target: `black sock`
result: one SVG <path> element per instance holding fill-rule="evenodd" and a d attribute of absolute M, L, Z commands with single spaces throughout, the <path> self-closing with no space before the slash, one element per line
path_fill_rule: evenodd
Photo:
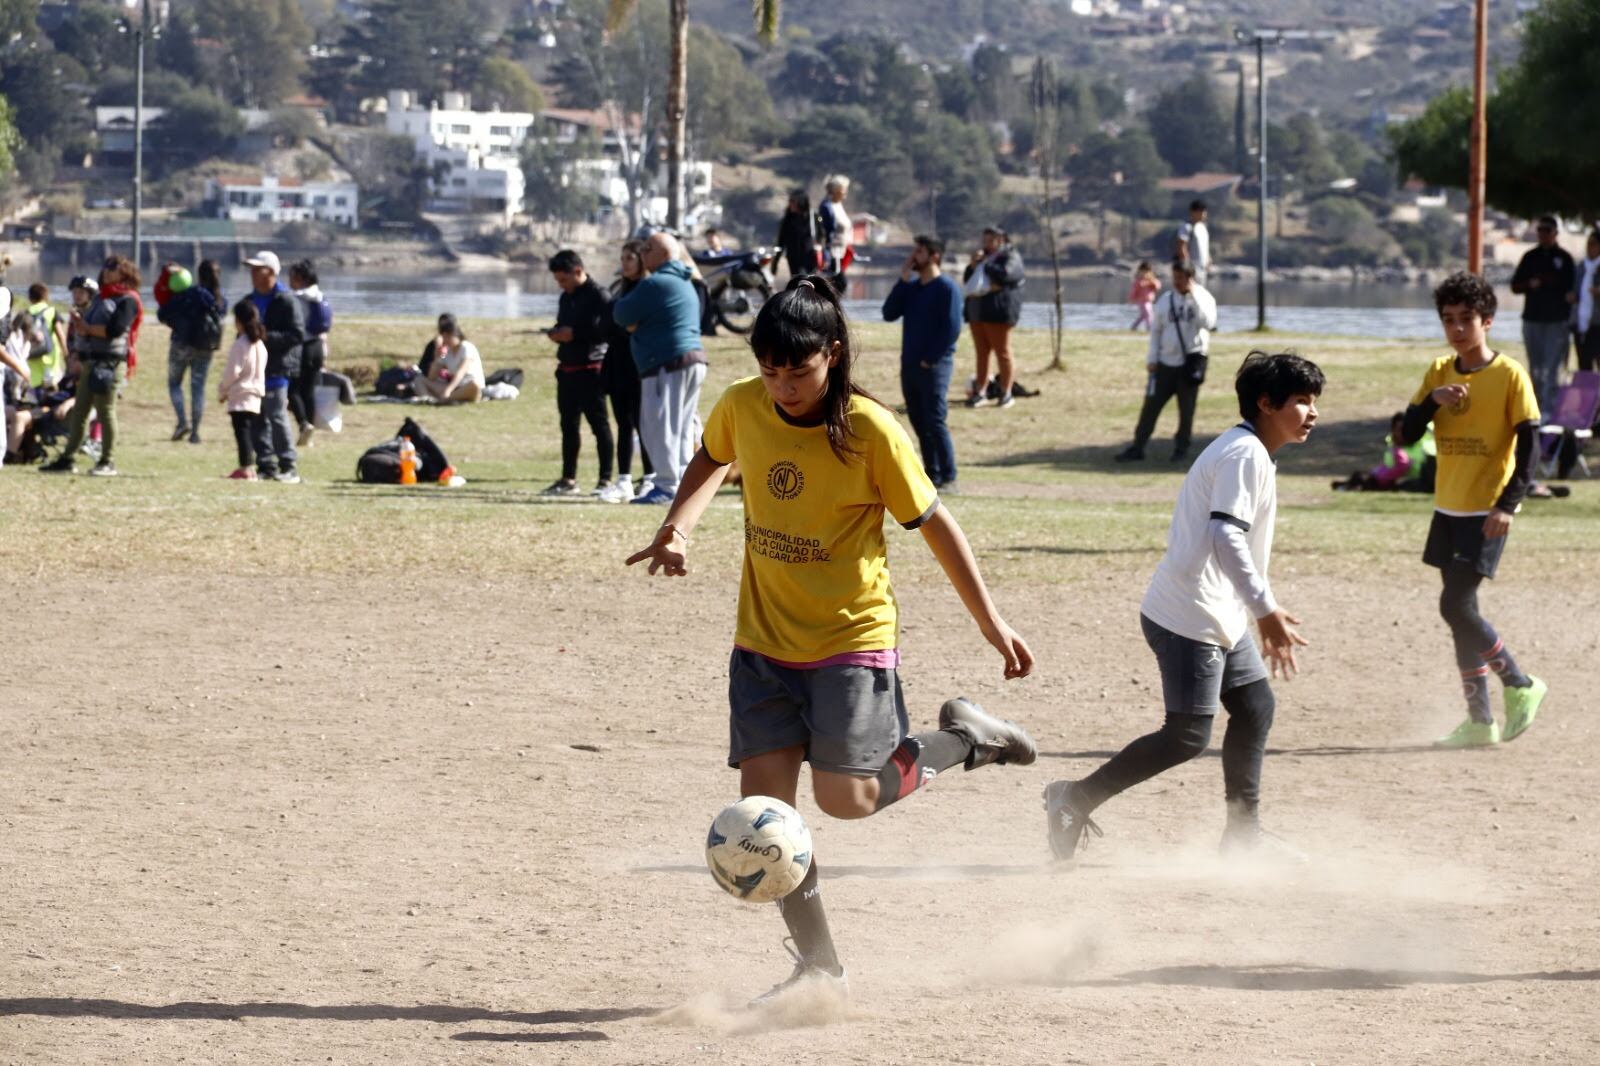
<path fill-rule="evenodd" d="M 790 894 L 778 900 L 777 904 L 795 944 L 795 949 L 807 965 L 838 975 L 842 972 L 828 925 L 820 895 L 818 864 L 813 860 L 804 879 Z"/>
<path fill-rule="evenodd" d="M 912 793 L 939 773 L 964 762 L 972 748 L 971 742 L 953 731 L 942 730 L 905 738 L 878 774 L 880 792 L 875 810 L 879 811 Z"/>

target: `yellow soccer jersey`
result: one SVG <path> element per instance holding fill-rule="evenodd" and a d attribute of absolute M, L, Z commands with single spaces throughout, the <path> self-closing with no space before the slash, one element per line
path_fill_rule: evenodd
<path fill-rule="evenodd" d="M 1515 428 L 1526 421 L 1537 421 L 1540 415 L 1529 375 L 1517 361 L 1497 352 L 1488 364 L 1467 374 L 1460 371 L 1454 354 L 1437 359 L 1430 367 L 1411 403 L 1420 405 L 1435 388 L 1456 384 L 1468 386 L 1468 398 L 1458 407 L 1440 407 L 1434 418 L 1437 452 L 1436 509 L 1449 514 L 1482 514 L 1490 511 L 1513 474 L 1515 459 Z"/>
<path fill-rule="evenodd" d="M 759 377 L 737 381 L 724 392 L 706 421 L 702 446 L 716 463 L 739 462 L 744 478 L 745 544 L 735 644 L 765 656 L 784 662 L 811 663 L 842 654 L 895 649 L 898 638 L 897 609 L 888 571 L 882 520 L 885 510 L 906 528 L 915 528 L 930 517 L 939 501 L 910 440 L 891 412 L 871 400 L 854 396 L 848 408 L 856 453 L 842 462 L 829 447 L 825 426 L 798 426 L 783 418 Z"/>

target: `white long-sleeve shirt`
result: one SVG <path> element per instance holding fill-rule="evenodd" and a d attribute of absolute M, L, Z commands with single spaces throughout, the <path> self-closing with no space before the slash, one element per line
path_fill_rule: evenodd
<path fill-rule="evenodd" d="M 1183 365 L 1186 353 L 1193 351 L 1208 352 L 1210 331 L 1217 326 L 1217 309 L 1214 297 L 1199 283 L 1191 283 L 1189 293 L 1181 294 L 1174 289 L 1167 290 L 1157 298 L 1152 311 L 1152 325 L 1146 362 L 1174 367 Z"/>

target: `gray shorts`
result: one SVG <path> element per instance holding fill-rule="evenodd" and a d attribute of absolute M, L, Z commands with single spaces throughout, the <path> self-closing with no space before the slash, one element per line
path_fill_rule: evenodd
<path fill-rule="evenodd" d="M 1223 693 L 1269 677 L 1267 669 L 1249 630 L 1230 650 L 1184 637 L 1161 626 L 1141 614 L 1141 625 L 1146 639 L 1158 661 L 1166 713 L 1214 716 L 1219 712 Z"/>
<path fill-rule="evenodd" d="M 729 766 L 738 767 L 745 759 L 796 745 L 802 745 L 814 769 L 856 776 L 877 775 L 909 731 L 909 719 L 896 669 L 848 665 L 801 669 L 780 666 L 756 653 L 735 648 L 729 664 L 730 737 Z"/>

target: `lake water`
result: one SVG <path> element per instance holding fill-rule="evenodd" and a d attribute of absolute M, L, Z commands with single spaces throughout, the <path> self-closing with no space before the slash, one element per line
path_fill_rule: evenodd
<path fill-rule="evenodd" d="M 544 271 L 489 273 L 375 271 L 368 269 L 330 272 L 321 285 L 339 315 L 430 317 L 449 310 L 466 322 L 476 318 L 516 318 L 553 323 L 558 292 Z M 1427 286 L 1280 282 L 1268 286 L 1268 325 L 1278 332 L 1401 339 L 1436 339 L 1438 322 Z M 1124 303 L 1128 282 L 1121 278 L 1073 278 L 1064 282 L 1066 327 L 1079 330 L 1126 330 L 1135 316 L 1135 309 Z M 1210 288 L 1219 301 L 1219 328 L 1226 333 L 1253 330 L 1257 321 L 1255 284 L 1219 281 Z M 881 303 L 895 276 L 875 274 L 853 277 L 845 305 L 850 316 L 863 321 L 879 321 Z M 1050 322 L 1049 279 L 1034 277 L 1027 287 L 1022 326 L 1045 329 Z M 55 299 L 63 301 L 70 272 L 54 265 L 43 272 Z M 224 292 L 232 297 L 248 290 L 248 274 L 240 269 L 224 276 Z M 14 268 L 7 280 L 19 294 L 32 279 Z"/>

